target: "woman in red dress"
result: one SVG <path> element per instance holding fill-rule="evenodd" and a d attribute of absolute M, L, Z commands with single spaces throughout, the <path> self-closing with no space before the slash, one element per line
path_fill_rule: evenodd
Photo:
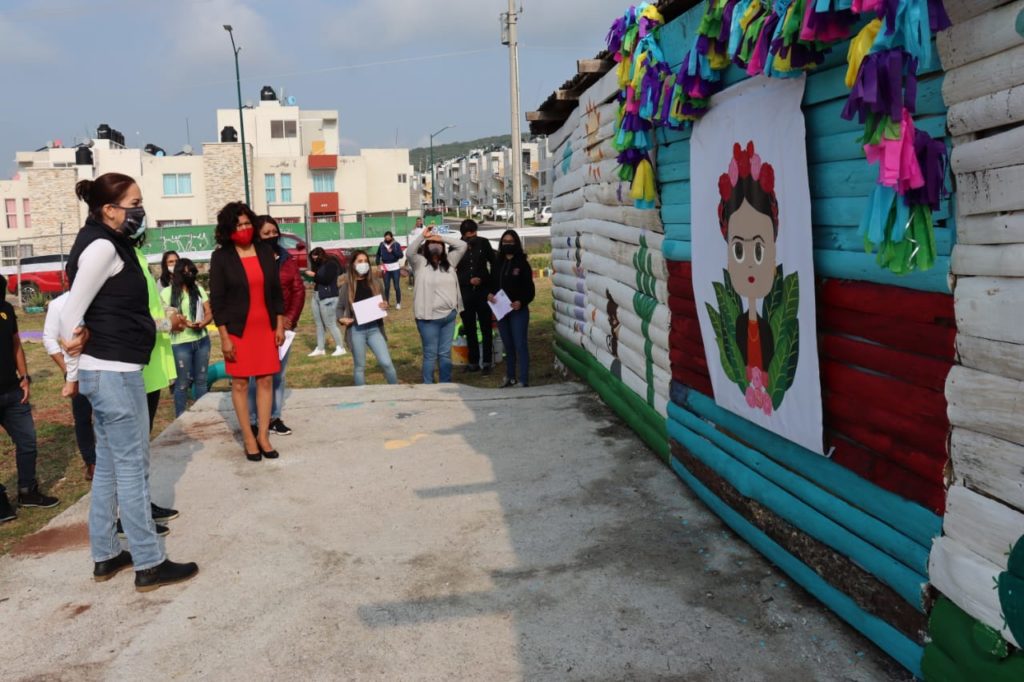
<path fill-rule="evenodd" d="M 210 259 L 210 301 L 215 323 L 218 327 L 227 374 L 232 377 L 232 401 L 240 424 L 247 427 L 250 423 L 248 392 L 250 378 L 256 378 L 257 434 L 249 428 L 241 428 L 246 457 L 251 461 L 278 458 L 278 453 L 270 444 L 268 431 L 272 406 L 273 375 L 280 371 L 279 348 L 284 339 L 284 314 L 283 297 L 273 251 L 268 245 L 253 243 L 255 215 L 244 202 L 228 203 L 218 214 L 215 238 L 218 245 Z"/>

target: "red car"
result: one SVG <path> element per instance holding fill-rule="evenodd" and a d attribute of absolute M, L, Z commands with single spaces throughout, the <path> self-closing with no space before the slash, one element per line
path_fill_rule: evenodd
<path fill-rule="evenodd" d="M 23 300 L 28 300 L 41 293 L 50 296 L 55 296 L 67 290 L 67 280 L 64 270 L 68 256 L 54 255 L 26 257 L 20 260 L 20 279 L 18 266 L 4 267 L 0 271 L 7 279 L 7 292 L 16 295 L 20 284 Z"/>
<path fill-rule="evenodd" d="M 305 241 L 293 233 L 280 232 L 280 243 L 289 253 L 292 257 L 296 259 L 300 270 L 306 270 L 308 267 L 308 251 Z M 348 260 L 347 255 L 343 249 L 325 249 L 327 253 L 332 254 L 340 260 L 343 268 L 347 267 Z"/>

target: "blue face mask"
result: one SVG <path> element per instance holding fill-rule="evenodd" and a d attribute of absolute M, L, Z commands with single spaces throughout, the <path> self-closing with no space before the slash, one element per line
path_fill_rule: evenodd
<path fill-rule="evenodd" d="M 143 236 L 146 230 L 145 220 L 146 214 L 144 207 L 139 206 L 137 207 L 121 207 L 125 212 L 125 219 L 121 227 L 122 232 L 131 242 L 138 242 Z"/>

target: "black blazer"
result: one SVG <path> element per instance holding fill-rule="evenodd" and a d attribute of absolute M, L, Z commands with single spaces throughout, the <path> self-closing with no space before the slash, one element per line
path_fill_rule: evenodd
<path fill-rule="evenodd" d="M 244 331 L 250 305 L 249 286 L 242 261 L 235 246 L 220 246 L 212 252 L 210 263 L 210 304 L 217 327 L 226 326 L 230 334 L 241 337 Z M 264 277 L 264 300 L 269 313 L 271 327 L 276 329 L 277 316 L 284 314 L 283 296 L 273 249 L 266 244 L 256 244 L 256 252 Z"/>

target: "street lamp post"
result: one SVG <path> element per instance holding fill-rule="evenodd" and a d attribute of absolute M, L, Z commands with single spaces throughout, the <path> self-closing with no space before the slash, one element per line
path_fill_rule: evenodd
<path fill-rule="evenodd" d="M 239 117 L 243 167 L 243 174 L 245 194 L 245 200 L 247 205 L 251 205 L 250 194 L 250 187 L 248 173 L 246 145 L 243 110 L 240 81 L 239 62 L 238 57 L 241 47 L 237 47 L 234 40 L 232 26 L 226 24 L 222 26 L 229 34 L 231 41 L 234 56 Z"/>
<path fill-rule="evenodd" d="M 455 127 L 454 124 L 449 124 L 438 131 L 430 135 L 430 159 L 432 183 L 431 186 L 431 201 L 432 207 L 436 209 L 437 204 L 436 189 L 436 170 L 434 165 L 433 144 L 434 138 L 449 129 Z"/>

